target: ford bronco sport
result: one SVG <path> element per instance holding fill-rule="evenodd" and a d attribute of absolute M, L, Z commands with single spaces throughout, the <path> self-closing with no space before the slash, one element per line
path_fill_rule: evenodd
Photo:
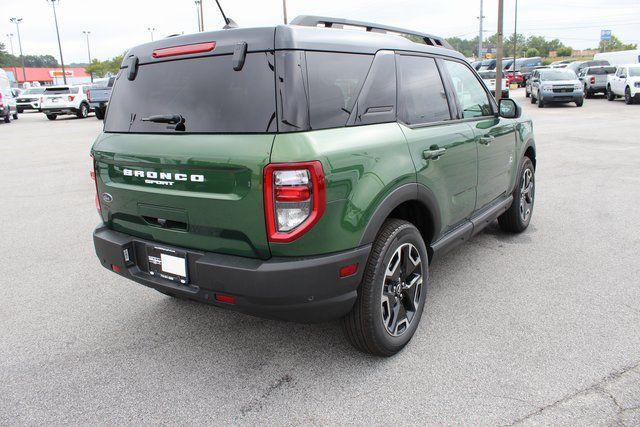
<path fill-rule="evenodd" d="M 191 299 L 256 315 L 293 321 L 316 322 L 342 318 L 347 337 L 359 350 L 379 355 L 392 355 L 404 347 L 415 332 L 428 297 L 429 261 L 467 240 L 497 218 L 502 229 L 516 233 L 528 228 L 534 206 L 536 157 L 531 121 L 519 118 L 522 111 L 512 99 L 497 104 L 475 71 L 442 38 L 391 27 L 337 19 L 303 16 L 286 25 L 267 28 L 233 29 L 168 38 L 132 48 L 125 56 L 115 83 L 102 132 L 92 147 L 97 206 L 102 222 L 94 231 L 95 250 L 102 265 L 120 275 L 174 297 Z M 345 27 L 364 27 L 364 32 Z"/>

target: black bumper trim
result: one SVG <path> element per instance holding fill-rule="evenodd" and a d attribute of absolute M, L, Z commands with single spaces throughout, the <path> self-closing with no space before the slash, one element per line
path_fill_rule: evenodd
<path fill-rule="evenodd" d="M 372 245 L 367 245 L 347 251 L 320 256 L 297 258 L 274 258 L 264 260 L 192 250 L 183 248 L 176 248 L 187 252 L 188 270 L 191 283 L 186 286 L 149 275 L 145 253 L 147 245 L 157 243 L 114 231 L 102 225 L 94 230 L 93 236 L 96 253 L 102 265 L 112 271 L 112 264 L 121 268 L 119 274 L 146 286 L 159 290 L 171 292 L 189 298 L 258 316 L 309 323 L 328 321 L 344 316 L 353 306 Z M 339 278 L 339 268 L 358 262 L 358 271 L 354 276 Z M 235 306 L 215 301 L 215 293 L 234 296 L 236 300 Z M 124 249 L 129 249 L 130 261 L 125 263 Z"/>

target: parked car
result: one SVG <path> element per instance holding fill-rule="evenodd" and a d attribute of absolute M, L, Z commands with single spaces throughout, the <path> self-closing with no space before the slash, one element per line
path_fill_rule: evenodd
<path fill-rule="evenodd" d="M 545 105 L 553 103 L 575 103 L 577 107 L 582 107 L 584 100 L 584 95 L 582 83 L 578 79 L 575 73 L 568 69 L 542 69 L 538 70 L 534 70 L 531 76 L 531 104 L 538 103 L 538 108 L 543 108 Z"/>
<path fill-rule="evenodd" d="M 632 64 L 626 65 L 618 66 L 615 74 L 609 75 L 609 79 L 607 85 L 607 100 L 612 101 L 618 97 L 623 96 L 626 104 L 640 103 L 640 64 Z"/>
<path fill-rule="evenodd" d="M 522 74 L 525 85 L 530 76 L 532 71 L 537 68 L 542 66 L 542 57 L 529 57 L 527 58 L 521 58 L 516 60 L 516 71 L 520 71 Z"/>
<path fill-rule="evenodd" d="M 171 296 L 188 298 L 257 315 L 297 321 L 315 322 L 341 318 L 351 342 L 362 351 L 388 357 L 402 349 L 415 332 L 428 296 L 429 262 L 475 234 L 497 217 L 501 228 L 513 234 L 525 230 L 531 220 L 535 191 L 535 148 L 531 120 L 520 118 L 521 108 L 510 98 L 497 103 L 472 67 L 441 37 L 375 24 L 322 17 L 302 16 L 287 25 L 192 34 L 143 44 L 128 50 L 114 86 L 103 130 L 92 147 L 97 206 L 101 220 L 93 235 L 97 257 L 106 269 Z M 339 24 L 374 29 L 371 33 L 335 29 Z M 428 40 L 429 44 L 413 42 L 397 33 Z"/>
<path fill-rule="evenodd" d="M 495 94 L 496 90 L 496 79 L 497 73 L 495 70 L 491 71 L 479 71 L 478 73 L 490 92 Z M 502 90 L 502 98 L 509 98 L 509 89 L 506 75 L 502 72 L 502 80 L 501 84 Z"/>
<path fill-rule="evenodd" d="M 46 87 L 41 97 L 41 111 L 46 115 L 49 120 L 54 120 L 60 115 L 75 115 L 79 118 L 86 118 L 90 112 L 90 108 L 87 96 L 89 89 L 89 85 L 72 86 L 66 85 L 61 86 L 56 86 Z"/>
<path fill-rule="evenodd" d="M 552 68 L 566 68 L 568 64 L 569 64 L 573 61 L 568 60 L 565 60 L 561 61 L 555 61 L 551 63 L 549 67 Z"/>
<path fill-rule="evenodd" d="M 471 65 L 475 70 L 479 70 L 482 65 L 482 61 L 475 61 L 471 63 Z"/>
<path fill-rule="evenodd" d="M 586 67 L 597 66 L 607 66 L 611 64 L 605 60 L 591 60 L 589 61 L 574 61 L 567 65 L 566 68 L 571 70 L 578 74 Z"/>
<path fill-rule="evenodd" d="M 6 123 L 10 123 L 12 118 L 17 119 L 19 118 L 17 108 L 16 101 L 11 88 L 8 76 L 4 70 L 0 69 L 0 116 L 4 121 Z"/>
<path fill-rule="evenodd" d="M 487 70 L 492 70 L 496 68 L 496 63 L 497 63 L 496 59 L 486 59 L 481 62 L 480 67 L 476 70 L 480 71 Z"/>
<path fill-rule="evenodd" d="M 89 91 L 88 98 L 90 107 L 95 111 L 96 118 L 100 120 L 104 119 L 108 103 L 115 80 L 115 75 L 102 82 L 92 85 Z"/>
<path fill-rule="evenodd" d="M 527 98 L 530 97 L 531 91 L 531 82 L 532 84 L 531 78 L 528 78 L 525 83 L 525 95 Z M 545 66 L 537 66 L 539 67 L 535 67 L 531 72 L 532 74 L 537 70 L 545 69 L 549 69 L 551 67 Z"/>
<path fill-rule="evenodd" d="M 640 63 L 640 49 L 633 49 L 635 50 L 630 50 L 610 52 L 596 53 L 594 56 L 594 60 L 604 60 L 608 61 L 610 65 L 614 66 L 623 65 L 636 64 Z"/>
<path fill-rule="evenodd" d="M 607 94 L 607 90 L 608 76 L 616 72 L 616 67 L 608 66 L 595 66 L 583 68 L 582 70 L 578 75 L 579 80 L 583 83 L 584 96 L 588 98 L 597 93 Z"/>
<path fill-rule="evenodd" d="M 32 87 L 24 90 L 17 98 L 17 109 L 19 113 L 30 110 L 40 111 L 40 98 L 44 91 L 45 87 Z"/>

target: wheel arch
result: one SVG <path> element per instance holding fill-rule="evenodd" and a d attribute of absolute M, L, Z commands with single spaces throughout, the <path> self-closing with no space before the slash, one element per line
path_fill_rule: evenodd
<path fill-rule="evenodd" d="M 423 184 L 411 183 L 399 187 L 386 196 L 371 216 L 368 222 L 360 241 L 360 245 L 370 244 L 374 241 L 387 218 L 394 218 L 407 220 L 416 226 L 422 235 L 427 247 L 439 236 L 441 229 L 441 217 L 437 200 L 433 192 Z"/>
<path fill-rule="evenodd" d="M 524 145 L 524 152 L 523 157 L 528 157 L 532 162 L 535 170 L 537 164 L 536 159 L 536 153 L 535 142 L 533 139 L 529 139 Z"/>

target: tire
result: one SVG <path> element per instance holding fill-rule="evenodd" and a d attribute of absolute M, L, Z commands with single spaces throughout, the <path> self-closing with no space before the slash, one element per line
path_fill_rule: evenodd
<path fill-rule="evenodd" d="M 57 119 L 57 115 L 53 114 L 46 114 L 47 119 L 50 120 L 55 120 Z"/>
<path fill-rule="evenodd" d="M 531 104 L 536 104 L 536 99 L 533 95 L 532 93 L 530 96 L 530 100 Z"/>
<path fill-rule="evenodd" d="M 608 86 L 607 89 L 606 96 L 608 101 L 613 101 L 615 100 L 615 96 L 613 92 L 612 91 L 610 86 Z"/>
<path fill-rule="evenodd" d="M 578 107 L 582 107 L 584 102 L 583 99 L 578 100 L 580 101 L 576 101 L 576 106 Z"/>
<path fill-rule="evenodd" d="M 627 86 L 625 89 L 625 97 L 624 95 L 625 104 L 630 105 L 634 103 L 634 99 L 631 95 L 629 86 L 628 88 Z"/>
<path fill-rule="evenodd" d="M 95 115 L 98 120 L 103 120 L 105 115 L 105 109 L 103 108 L 96 108 L 95 111 Z"/>
<path fill-rule="evenodd" d="M 76 114 L 77 117 L 81 119 L 83 119 L 87 117 L 89 112 L 89 107 L 85 103 L 81 104 Z"/>
<path fill-rule="evenodd" d="M 10 123 L 11 121 L 11 114 L 9 110 L 8 112 L 5 116 L 4 119 L 4 123 Z"/>
<path fill-rule="evenodd" d="M 383 225 L 373 245 L 372 250 L 366 265 L 363 278 L 354 307 L 343 319 L 343 328 L 349 341 L 360 351 L 379 356 L 392 356 L 404 348 L 417 329 L 424 306 L 428 282 L 428 258 L 426 246 L 418 229 L 412 224 L 406 221 L 397 219 L 388 219 Z M 408 268 L 412 273 L 405 274 Z"/>
<path fill-rule="evenodd" d="M 19 116 L 18 111 L 14 112 L 12 117 L 13 117 L 14 120 L 18 120 Z"/>
<path fill-rule="evenodd" d="M 524 157 L 518 176 L 518 181 L 513 193 L 513 202 L 510 208 L 498 218 L 499 225 L 502 230 L 511 233 L 519 233 L 523 231 L 528 227 L 532 217 L 535 200 L 535 170 L 532 162 L 529 157 Z"/>
<path fill-rule="evenodd" d="M 17 112 L 21 114 L 22 113 L 24 112 L 24 109 L 19 108 L 18 107 Z"/>
<path fill-rule="evenodd" d="M 529 92 L 525 90 L 525 97 L 528 98 L 531 96 Z"/>
<path fill-rule="evenodd" d="M 591 98 L 593 97 L 593 93 L 592 93 L 588 90 L 586 85 L 585 84 L 584 89 L 585 98 Z"/>
<path fill-rule="evenodd" d="M 544 102 L 542 98 L 541 98 L 537 100 L 538 104 L 538 108 L 544 108 Z"/>

